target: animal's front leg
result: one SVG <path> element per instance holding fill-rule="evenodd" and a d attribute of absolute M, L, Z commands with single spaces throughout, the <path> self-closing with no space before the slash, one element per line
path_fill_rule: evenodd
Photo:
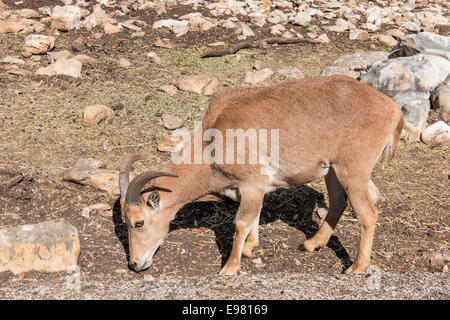
<path fill-rule="evenodd" d="M 252 229 L 259 221 L 259 214 L 261 209 L 264 196 L 264 188 L 257 188 L 253 185 L 249 186 L 243 187 L 240 188 L 241 196 L 241 202 L 235 221 L 235 233 L 232 251 L 230 256 L 227 262 L 220 272 L 219 274 L 226 275 L 232 275 L 237 274 L 240 270 L 240 261 L 246 239 Z"/>

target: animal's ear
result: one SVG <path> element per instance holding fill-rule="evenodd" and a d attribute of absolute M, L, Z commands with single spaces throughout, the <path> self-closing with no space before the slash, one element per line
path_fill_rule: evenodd
<path fill-rule="evenodd" d="M 160 204 L 160 196 L 158 192 L 156 190 L 149 195 L 146 205 L 154 209 L 155 210 L 159 208 Z"/>

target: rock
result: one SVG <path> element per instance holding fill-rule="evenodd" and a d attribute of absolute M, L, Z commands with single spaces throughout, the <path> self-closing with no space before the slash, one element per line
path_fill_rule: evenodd
<path fill-rule="evenodd" d="M 392 36 L 386 35 L 377 34 L 372 36 L 372 40 L 373 40 L 381 44 L 388 46 L 393 47 L 396 45 L 397 45 L 397 40 L 395 40 Z"/>
<path fill-rule="evenodd" d="M 183 119 L 171 114 L 166 113 L 162 115 L 162 118 L 163 124 L 166 129 L 173 130 L 177 129 L 183 126 L 184 122 Z"/>
<path fill-rule="evenodd" d="M 133 24 L 135 22 L 132 20 L 128 20 L 120 23 L 121 26 L 131 30 L 134 31 L 141 32 L 142 30 L 142 28 Z"/>
<path fill-rule="evenodd" d="M 172 48 L 172 44 L 170 43 L 168 39 L 162 39 L 158 38 L 153 45 L 156 47 L 158 47 L 170 49 Z"/>
<path fill-rule="evenodd" d="M 401 26 L 401 28 L 411 32 L 417 32 L 421 31 L 421 29 L 419 25 L 413 22 L 409 21 L 407 22 Z"/>
<path fill-rule="evenodd" d="M 181 137 L 166 136 L 164 137 L 158 141 L 157 150 L 163 152 L 174 152 L 178 151 L 180 147 L 181 147 L 183 142 Z"/>
<path fill-rule="evenodd" d="M 157 2 L 154 6 L 153 8 L 155 12 L 158 16 L 163 15 L 161 14 L 166 13 L 165 3 L 163 2 Z"/>
<path fill-rule="evenodd" d="M 40 17 L 39 13 L 34 10 L 30 9 L 20 9 L 22 10 L 18 10 L 17 14 L 18 13 L 21 17 L 29 19 L 35 18 L 39 18 Z"/>
<path fill-rule="evenodd" d="M 419 52 L 423 52 L 427 49 L 434 49 L 446 51 L 450 51 L 450 36 L 445 36 L 430 32 L 422 32 L 418 34 L 411 34 L 407 35 L 404 41 L 410 46 L 415 49 Z"/>
<path fill-rule="evenodd" d="M 147 58 L 148 58 L 153 62 L 157 64 L 160 64 L 162 62 L 158 55 L 154 52 L 151 52 L 147 54 Z"/>
<path fill-rule="evenodd" d="M 87 55 L 83 54 L 78 54 L 73 57 L 73 59 L 77 60 L 83 64 L 84 65 L 93 65 L 96 61 L 95 59 Z"/>
<path fill-rule="evenodd" d="M 275 24 L 277 25 L 272 26 L 270 30 L 270 33 L 274 35 L 280 35 L 287 30 L 285 28 L 284 26 L 280 24 Z"/>
<path fill-rule="evenodd" d="M 256 70 L 262 70 L 263 68 L 263 64 L 260 60 L 256 60 L 253 65 L 252 68 Z"/>
<path fill-rule="evenodd" d="M 307 25 L 311 22 L 312 18 L 311 15 L 305 12 L 299 12 L 292 20 L 292 21 L 294 24 L 303 26 Z"/>
<path fill-rule="evenodd" d="M 90 217 L 90 213 L 91 211 L 89 207 L 86 207 L 82 209 L 81 216 L 88 219 Z"/>
<path fill-rule="evenodd" d="M 368 30 L 370 32 L 374 32 L 378 30 L 379 30 L 379 26 L 369 23 L 364 23 L 359 26 L 363 29 Z"/>
<path fill-rule="evenodd" d="M 404 125 L 401 137 L 406 140 L 418 140 L 422 131 L 423 131 L 426 126 L 426 122 L 430 108 L 430 102 L 428 98 L 428 94 L 424 93 L 410 92 L 403 92 L 393 97 L 393 99 L 400 108 L 403 114 Z"/>
<path fill-rule="evenodd" d="M 265 14 L 258 12 L 253 12 L 248 15 L 248 16 L 250 19 L 251 23 L 259 27 L 263 27 L 266 23 Z"/>
<path fill-rule="evenodd" d="M 269 22 L 276 25 L 278 24 L 282 24 L 281 25 L 288 23 L 288 19 L 287 15 L 280 10 L 275 10 L 271 12 L 270 11 L 270 16 L 268 19 Z"/>
<path fill-rule="evenodd" d="M 435 49 L 425 49 L 423 52 L 424 54 L 433 55 L 439 56 L 444 58 L 450 61 L 450 51 L 446 51 Z"/>
<path fill-rule="evenodd" d="M 355 78 L 359 77 L 362 71 L 366 70 L 371 65 L 377 62 L 387 60 L 388 54 L 384 52 L 380 51 L 365 51 L 363 52 L 358 52 L 354 54 L 344 56 L 337 59 L 333 61 L 331 65 L 324 68 L 321 73 L 322 76 L 326 76 L 336 74 L 344 74 Z"/>
<path fill-rule="evenodd" d="M 106 165 L 101 161 L 89 158 L 81 158 L 74 164 L 73 168 L 64 175 L 63 180 L 68 181 L 75 182 L 83 185 L 87 185 L 103 191 L 105 191 L 112 195 L 120 195 L 118 175 L 119 177 L 119 170 L 114 170 L 106 169 Z"/>
<path fill-rule="evenodd" d="M 177 37 L 181 36 L 187 33 L 189 29 L 188 27 L 189 23 L 187 20 L 180 21 L 172 19 L 164 19 L 166 20 L 161 20 L 157 21 L 152 25 L 153 29 L 163 28 L 163 27 L 167 28 L 173 32 Z"/>
<path fill-rule="evenodd" d="M 242 35 L 246 37 L 251 36 L 255 36 L 255 34 L 249 26 L 242 22 L 238 22 L 236 28 L 236 33 Z"/>
<path fill-rule="evenodd" d="M 25 61 L 21 59 L 11 56 L 7 56 L 1 61 L 2 63 L 17 64 L 24 65 L 25 63 Z"/>
<path fill-rule="evenodd" d="M 219 87 L 219 81 L 215 77 L 208 73 L 204 73 L 199 75 L 193 76 L 184 76 L 175 81 L 174 84 L 181 90 L 194 92 L 198 94 L 211 95 L 218 91 Z"/>
<path fill-rule="evenodd" d="M 104 30 L 105 34 L 113 34 L 118 33 L 122 31 L 122 29 L 117 26 L 114 25 L 110 23 L 105 23 L 104 26 Z"/>
<path fill-rule="evenodd" d="M 118 62 L 120 67 L 125 68 L 127 68 L 131 66 L 133 64 L 130 61 L 124 58 L 120 58 Z"/>
<path fill-rule="evenodd" d="M 111 210 L 111 206 L 109 204 L 103 203 L 98 203 L 94 204 L 87 207 L 91 210 L 89 211 L 106 211 Z"/>
<path fill-rule="evenodd" d="M 52 63 L 58 60 L 63 59 L 69 59 L 73 57 L 72 53 L 70 51 L 66 50 L 61 50 L 63 51 L 59 51 L 47 52 L 48 57 L 49 56 Z"/>
<path fill-rule="evenodd" d="M 258 267 L 262 267 L 263 265 L 262 259 L 259 257 L 251 260 L 253 264 L 254 264 Z"/>
<path fill-rule="evenodd" d="M 388 60 L 382 63 L 372 66 L 369 71 L 361 76 L 361 81 L 374 87 L 384 93 L 392 97 L 400 93 L 408 91 L 413 92 L 423 92 L 428 93 L 436 88 L 440 84 L 445 81 L 450 72 L 450 61 L 444 58 L 438 56 L 422 54 L 418 54 L 410 57 L 404 57 Z"/>
<path fill-rule="evenodd" d="M 227 20 L 222 24 L 222 26 L 223 28 L 228 29 L 233 29 L 237 28 L 237 26 L 233 21 Z"/>
<path fill-rule="evenodd" d="M 201 16 L 193 16 L 189 21 L 189 30 L 194 31 L 207 31 L 214 27 L 215 25 L 214 23 L 205 18 Z"/>
<path fill-rule="evenodd" d="M 327 66 L 321 71 L 320 76 L 328 76 L 336 74 L 343 74 L 351 77 L 356 79 L 357 78 L 360 76 L 360 72 L 350 70 L 344 67 L 334 66 Z"/>
<path fill-rule="evenodd" d="M 79 29 L 82 16 L 82 11 L 80 7 L 73 5 L 68 5 L 64 6 L 54 6 L 51 15 L 52 21 L 53 19 L 51 28 L 62 31 L 68 31 L 74 29 Z"/>
<path fill-rule="evenodd" d="M 270 69 L 269 68 L 265 68 L 265 69 L 260 70 L 252 72 L 252 71 L 246 73 L 245 75 L 244 82 L 252 84 L 254 84 L 262 82 L 269 78 L 274 72 Z"/>
<path fill-rule="evenodd" d="M 436 111 L 440 113 L 441 117 L 445 122 L 450 123 L 450 82 L 446 82 L 449 80 L 447 80 L 434 91 L 433 92 L 431 96 L 431 99 L 434 109 L 435 107 Z"/>
<path fill-rule="evenodd" d="M 80 243 L 77 229 L 70 224 L 61 220 L 57 221 L 49 221 L 31 225 L 23 225 L 18 227 L 4 228 L 0 229 L 0 272 L 10 271 L 16 274 L 33 270 L 39 271 L 50 272 L 63 271 L 69 268 L 77 266 L 78 259 L 80 251 Z"/>
<path fill-rule="evenodd" d="M 441 268 L 450 263 L 450 254 L 449 250 L 444 252 L 433 252 L 426 254 L 425 255 L 425 256 L 431 265 L 431 266 Z"/>
<path fill-rule="evenodd" d="M 82 21 L 82 25 L 89 30 L 90 30 L 99 25 L 103 25 L 107 23 L 109 23 L 114 24 L 118 22 L 114 19 L 109 17 L 107 13 L 99 6 L 94 6 L 94 9 L 91 15 L 86 16 L 84 20 Z"/>
<path fill-rule="evenodd" d="M 350 29 L 355 28 L 355 26 L 349 22 L 343 19 L 339 18 L 335 21 L 335 25 L 331 26 L 324 26 L 323 28 L 330 31 L 335 32 L 343 32 Z"/>
<path fill-rule="evenodd" d="M 177 88 L 175 86 L 171 85 L 164 85 L 160 87 L 159 90 L 163 91 L 172 96 L 176 94 L 177 92 Z"/>
<path fill-rule="evenodd" d="M 349 34 L 349 39 L 352 40 L 356 40 L 365 41 L 369 39 L 369 35 L 367 31 L 360 29 L 350 29 Z"/>
<path fill-rule="evenodd" d="M 296 68 L 292 66 L 278 70 L 277 72 L 287 78 L 292 78 L 297 79 L 304 78 L 304 75 Z"/>
<path fill-rule="evenodd" d="M 309 8 L 305 10 L 305 13 L 309 14 L 311 17 L 314 16 L 320 17 L 324 16 L 324 15 L 323 11 L 320 10 L 315 8 Z"/>
<path fill-rule="evenodd" d="M 16 66 L 18 65 L 13 65 L 6 68 L 7 70 L 5 71 L 9 74 L 12 74 L 22 76 L 27 76 L 32 75 L 32 72 L 27 70 L 22 69 L 18 67 Z"/>
<path fill-rule="evenodd" d="M 90 105 L 92 106 L 87 106 L 83 111 L 83 117 L 82 124 L 86 126 L 92 126 L 96 125 L 105 120 L 109 121 L 114 119 L 115 115 L 114 111 L 110 108 L 106 106 L 102 105 Z"/>
<path fill-rule="evenodd" d="M 27 53 L 34 54 L 42 54 L 53 49 L 54 47 L 55 41 L 55 37 L 51 36 L 41 35 L 30 34 L 32 35 L 28 35 L 25 39 L 25 42 L 23 47 L 23 51 Z"/>
<path fill-rule="evenodd" d="M 24 29 L 25 29 L 26 26 L 23 24 L 19 22 L 15 22 L 1 21 L 0 19 L 0 34 L 11 33 L 17 33 Z"/>
<path fill-rule="evenodd" d="M 82 63 L 78 60 L 74 58 L 69 59 L 60 59 L 46 67 L 41 67 L 36 71 L 36 75 L 43 75 L 50 76 L 61 75 L 65 75 L 77 78 L 81 77 Z"/>
<path fill-rule="evenodd" d="M 328 34 L 323 33 L 325 34 L 323 34 L 318 37 L 317 37 L 316 41 L 320 43 L 329 43 L 330 41 L 330 40 L 327 35 Z M 311 33 L 309 36 L 311 37 Z"/>
<path fill-rule="evenodd" d="M 259 0 L 258 6 L 266 11 L 270 11 L 271 5 L 272 5 L 271 0 L 261 0 L 260 2 Z"/>
<path fill-rule="evenodd" d="M 386 34 L 393 37 L 396 36 L 394 37 L 398 37 L 400 38 L 405 36 L 405 33 L 402 31 L 398 29 L 391 29 L 387 31 L 386 30 Z"/>
<path fill-rule="evenodd" d="M 425 143 L 431 147 L 440 146 L 450 146 L 450 126 L 443 121 L 439 121 L 429 126 L 422 132 L 421 136 L 421 140 Z"/>
<path fill-rule="evenodd" d="M 45 24 L 43 23 L 37 23 L 33 25 L 34 32 L 39 34 L 40 33 L 44 32 L 47 28 Z"/>
<path fill-rule="evenodd" d="M 208 46 L 211 47 L 226 46 L 226 43 L 222 41 L 216 41 L 218 42 L 209 43 Z"/>

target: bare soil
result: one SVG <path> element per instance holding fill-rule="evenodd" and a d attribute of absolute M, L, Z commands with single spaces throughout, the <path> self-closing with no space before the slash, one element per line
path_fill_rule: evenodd
<path fill-rule="evenodd" d="M 229 42 L 236 37 L 221 30 L 191 33 L 177 39 L 169 33 L 150 31 L 154 17 L 151 13 L 145 16 L 134 16 L 149 23 L 145 37 L 131 38 L 129 31 L 95 40 L 94 31 L 77 30 L 57 36 L 55 51 L 66 49 L 73 52 L 87 54 L 97 60 L 93 66 L 83 66 L 83 78 L 29 76 L 23 77 L 6 73 L 5 67 L 0 65 L 0 169 L 23 173 L 24 178 L 20 183 L 0 191 L 0 228 L 63 218 L 79 230 L 82 251 L 79 260 L 83 280 L 139 280 L 145 275 L 133 272 L 127 268 L 127 231 L 120 218 L 118 199 L 92 188 L 62 181 L 62 176 L 80 157 L 91 157 L 105 161 L 109 168 L 117 169 L 124 158 L 131 153 L 148 154 L 148 161 L 136 165 L 136 171 L 161 167 L 168 159 L 168 155 L 155 150 L 158 138 L 169 133 L 161 124 L 160 113 L 169 112 L 184 118 L 186 127 L 191 128 L 194 120 L 200 120 L 208 102 L 208 97 L 181 91 L 172 97 L 158 90 L 161 85 L 168 84 L 181 75 L 210 72 L 218 78 L 223 88 L 241 86 L 245 74 L 258 59 L 266 67 L 276 70 L 286 66 L 294 66 L 307 76 L 318 75 L 323 68 L 339 56 L 366 50 L 390 50 L 388 48 L 366 42 L 348 41 L 348 34 L 330 35 L 331 43 L 318 45 L 303 44 L 272 46 L 262 50 L 242 50 L 236 54 L 217 58 L 201 59 L 200 54 L 208 43 L 219 41 Z M 376 204 L 380 210 L 373 250 L 373 263 L 385 273 L 416 273 L 439 272 L 425 258 L 429 252 L 449 251 L 450 165 L 448 148 L 442 147 L 431 149 L 422 142 L 402 142 L 394 159 L 386 169 L 376 168 L 372 177 L 385 199 Z M 327 206 L 327 197 L 324 182 L 318 181 L 294 190 L 277 191 L 266 197 L 260 221 L 260 247 L 253 253 L 263 261 L 262 266 L 244 258 L 242 264 L 243 272 L 251 274 L 299 273 L 316 274 L 339 274 L 350 265 L 355 256 L 360 234 L 358 222 L 350 207 L 346 210 L 328 246 L 318 252 L 308 253 L 302 249 L 302 242 L 313 235 L 320 225 L 317 208 Z M 197 203 L 188 205 L 178 213 L 167 239 L 155 256 L 153 266 L 146 272 L 158 279 L 180 278 L 217 274 L 231 251 L 234 218 L 238 205 L 230 200 L 219 203 Z M 81 125 L 81 110 L 91 104 L 103 104 L 116 109 L 116 119 L 87 129 Z M 0 35 L 0 57 L 20 54 L 24 36 L 19 34 Z M 82 207 L 104 201 L 115 208 L 112 217 L 94 213 L 88 219 L 81 216 Z M 65 273 L 28 272 L 23 280 L 33 282 L 58 282 L 65 277 Z M 152 45 L 157 37 L 171 39 L 174 49 L 157 48 Z M 149 51 L 154 51 L 163 59 L 160 65 L 150 63 L 145 57 Z M 3 285 L 17 281 L 18 277 L 6 271 L 0 275 Z M 121 56 L 132 62 L 131 68 L 120 68 L 117 61 Z M 276 73 L 266 84 L 282 81 L 282 77 Z M 11 174 L 4 172 L 0 174 L 0 182 L 11 178 Z M 429 119 L 430 124 L 439 118 L 432 109 Z M 37 65 L 44 66 L 50 61 L 44 55 Z M 50 1 L 28 1 L 38 7 Z M 177 8 L 179 15 L 192 11 Z M 82 37 L 83 44 L 73 44 L 74 40 Z M 261 32 L 256 38 L 263 38 L 268 35 Z"/>

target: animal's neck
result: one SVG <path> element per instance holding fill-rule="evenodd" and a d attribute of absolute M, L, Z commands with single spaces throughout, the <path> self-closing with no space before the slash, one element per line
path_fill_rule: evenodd
<path fill-rule="evenodd" d="M 178 178 L 166 177 L 161 177 L 157 179 L 154 185 L 159 191 L 161 199 L 161 202 L 165 209 L 170 209 L 169 212 L 173 212 L 173 215 L 186 204 L 193 202 L 208 194 L 217 192 L 227 183 L 220 178 L 212 174 L 210 166 L 205 164 L 197 165 L 193 164 L 187 165 L 175 165 L 171 164 L 164 170 L 166 171 L 175 173 L 179 176 Z"/>

